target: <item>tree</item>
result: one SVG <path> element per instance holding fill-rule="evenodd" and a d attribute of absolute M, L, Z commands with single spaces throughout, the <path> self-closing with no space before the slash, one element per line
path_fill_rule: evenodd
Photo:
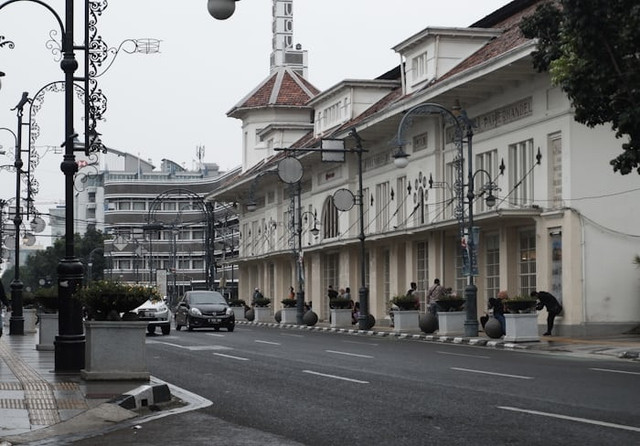
<path fill-rule="evenodd" d="M 636 169 L 640 175 L 640 51 L 638 45 L 640 41 L 640 3 L 635 0 L 559 0 L 542 4 L 533 15 L 524 19 L 519 27 L 526 38 L 538 38 L 538 49 L 533 53 L 534 67 L 541 71 L 549 71 L 553 83 L 560 86 L 570 99 L 575 110 L 575 120 L 590 127 L 610 123 L 618 138 L 627 140 L 622 145 L 623 152 L 610 162 L 615 172 L 625 175 Z"/>
<path fill-rule="evenodd" d="M 24 289 L 34 291 L 41 287 L 57 286 L 57 270 L 60 259 L 65 256 L 65 241 L 60 239 L 55 241 L 53 245 L 28 257 L 24 265 L 20 267 L 20 278 L 23 283 Z M 103 272 L 105 265 L 103 248 L 105 238 L 103 233 L 90 227 L 84 235 L 75 234 L 75 253 L 85 267 L 85 276 L 87 272 L 87 265 L 90 259 L 92 263 L 92 280 L 99 280 L 103 278 Z M 14 277 L 14 267 L 6 269 L 2 277 L 2 281 L 7 289 Z"/>

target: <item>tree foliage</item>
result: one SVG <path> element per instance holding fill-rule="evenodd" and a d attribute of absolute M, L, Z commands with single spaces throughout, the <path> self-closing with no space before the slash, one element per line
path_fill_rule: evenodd
<path fill-rule="evenodd" d="M 57 271 L 59 260 L 65 257 L 65 243 L 63 239 L 55 240 L 53 245 L 28 257 L 24 265 L 20 266 L 20 278 L 23 283 L 25 292 L 33 292 L 43 287 L 57 287 L 58 278 Z M 105 267 L 105 262 L 103 249 L 104 245 L 104 234 L 90 227 L 83 237 L 76 233 L 74 241 L 75 254 L 85 267 L 85 276 L 87 272 L 87 266 L 90 259 L 92 263 L 91 273 L 93 281 L 103 279 L 103 271 Z M 14 267 L 7 269 L 1 277 L 6 290 L 14 277 Z"/>
<path fill-rule="evenodd" d="M 549 71 L 553 82 L 566 92 L 575 110 L 575 120 L 590 127 L 610 123 L 618 138 L 626 140 L 622 145 L 623 152 L 610 162 L 614 171 L 625 175 L 636 169 L 640 175 L 640 46 L 640 3 L 635 0 L 559 0 L 542 4 L 533 15 L 524 19 L 520 27 L 526 38 L 538 38 L 538 46 L 533 55 L 534 65 L 539 71 Z"/>

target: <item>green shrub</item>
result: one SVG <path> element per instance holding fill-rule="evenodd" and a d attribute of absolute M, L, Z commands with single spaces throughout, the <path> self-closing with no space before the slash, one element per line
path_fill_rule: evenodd
<path fill-rule="evenodd" d="M 416 310 L 419 308 L 419 304 L 418 300 L 415 296 L 409 295 L 400 295 L 392 298 L 391 302 L 395 305 L 401 310 Z"/>
<path fill-rule="evenodd" d="M 295 299 L 290 298 L 286 298 L 281 301 L 283 305 L 284 308 L 295 308 L 297 304 L 297 300 Z"/>
<path fill-rule="evenodd" d="M 232 307 L 245 307 L 246 305 L 246 304 L 245 300 L 239 299 L 232 299 L 230 300 L 229 301 L 229 305 Z"/>
<path fill-rule="evenodd" d="M 161 299 L 161 297 L 155 288 L 140 285 L 123 283 L 103 280 L 90 283 L 87 287 L 80 289 L 75 295 L 85 306 L 90 318 L 98 320 L 121 320 L 120 314 L 129 312 L 136 308 L 148 300 L 157 301 Z"/>
<path fill-rule="evenodd" d="M 271 299 L 266 297 L 261 297 L 263 298 L 259 298 L 255 299 L 254 304 L 257 307 L 267 307 L 270 305 L 271 301 Z"/>
<path fill-rule="evenodd" d="M 330 308 L 337 309 L 347 309 L 352 307 L 354 302 L 350 299 L 345 298 L 341 297 L 337 297 L 337 298 L 330 299 Z"/>

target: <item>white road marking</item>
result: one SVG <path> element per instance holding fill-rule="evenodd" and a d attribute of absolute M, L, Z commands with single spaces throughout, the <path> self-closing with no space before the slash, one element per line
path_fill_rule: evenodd
<path fill-rule="evenodd" d="M 206 335 L 216 337 L 223 337 L 227 336 L 225 334 L 217 333 L 206 333 Z"/>
<path fill-rule="evenodd" d="M 268 341 L 259 340 L 255 340 L 254 342 L 259 343 L 273 345 L 281 345 L 281 343 L 274 342 Z"/>
<path fill-rule="evenodd" d="M 324 350 L 328 353 L 341 354 L 339 355 L 351 356 L 356 357 L 373 359 L 374 357 L 372 356 L 360 354 L 357 354 L 345 352 L 330 350 Z"/>
<path fill-rule="evenodd" d="M 592 368 L 590 370 L 606 372 L 616 373 L 627 374 L 636 375 L 640 375 L 640 372 L 635 372 L 619 370 L 612 369 Z"/>
<path fill-rule="evenodd" d="M 380 344 L 374 343 L 361 342 L 345 340 L 341 342 L 347 343 L 361 345 L 373 346 L 377 346 Z"/>
<path fill-rule="evenodd" d="M 303 370 L 303 373 L 306 373 L 329 378 L 347 381 L 356 383 L 361 384 L 369 384 L 369 382 L 340 376 L 327 374 L 322 373 L 309 370 Z"/>
<path fill-rule="evenodd" d="M 231 350 L 232 348 L 224 346 L 216 345 L 194 346 L 188 346 L 182 345 L 161 341 L 150 341 L 150 343 L 157 344 L 161 344 L 170 346 L 191 351 L 195 351 L 218 350 Z"/>
<path fill-rule="evenodd" d="M 249 359 L 250 358 L 241 357 L 230 355 L 218 353 L 214 353 L 215 356 L 225 357 L 226 358 L 244 361 L 248 361 Z"/>
<path fill-rule="evenodd" d="M 513 378 L 522 379 L 533 379 L 533 377 L 524 376 L 507 374 L 492 372 L 477 370 L 453 367 L 450 369 L 455 370 L 468 372 L 475 373 L 484 374 L 497 376 Z"/>
<path fill-rule="evenodd" d="M 280 333 L 282 336 L 286 336 L 293 337 L 302 338 L 305 336 L 301 334 L 300 334 Z"/>
<path fill-rule="evenodd" d="M 601 421 L 583 418 L 537 411 L 505 406 L 498 406 L 499 409 L 525 413 L 542 416 L 572 421 L 619 429 L 632 431 L 636 432 L 640 432 L 640 427 L 636 427 Z"/>
<path fill-rule="evenodd" d="M 457 356 L 468 357 L 483 359 L 490 359 L 490 357 L 489 356 L 475 355 L 468 354 L 454 353 L 442 351 L 437 351 L 437 353 L 441 354 Z"/>

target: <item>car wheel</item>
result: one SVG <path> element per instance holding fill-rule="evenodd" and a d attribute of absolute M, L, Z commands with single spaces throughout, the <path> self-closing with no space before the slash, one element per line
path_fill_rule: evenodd
<path fill-rule="evenodd" d="M 214 331 L 218 332 L 219 330 L 220 332 L 220 328 L 221 327 L 218 326 L 214 327 Z"/>
<path fill-rule="evenodd" d="M 155 332 L 155 326 L 149 325 L 148 324 L 147 329 L 148 334 L 154 334 Z"/>
<path fill-rule="evenodd" d="M 189 318 L 187 316 L 187 318 L 186 325 L 187 323 L 186 327 L 188 331 L 193 331 L 193 326 L 192 326 Z"/>
<path fill-rule="evenodd" d="M 233 332 L 235 327 L 235 325 L 229 325 L 227 328 L 227 329 L 229 332 Z"/>
<path fill-rule="evenodd" d="M 161 327 L 162 333 L 164 335 L 169 335 L 170 333 L 170 325 L 165 325 Z"/>

